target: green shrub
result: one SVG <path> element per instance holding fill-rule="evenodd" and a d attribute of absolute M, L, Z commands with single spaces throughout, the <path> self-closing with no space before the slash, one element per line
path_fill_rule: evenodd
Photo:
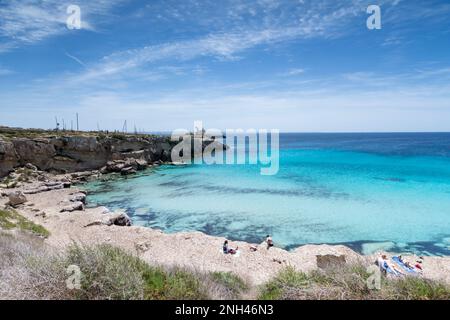
<path fill-rule="evenodd" d="M 450 300 L 450 288 L 442 283 L 417 277 L 407 277 L 407 278 L 396 280 L 392 280 L 386 283 L 382 292 L 384 299 L 409 300 Z"/>
<path fill-rule="evenodd" d="M 407 277 L 400 279 L 394 279 L 382 278 L 382 281 L 380 290 L 372 290 L 368 288 L 366 281 L 370 275 L 362 264 L 339 266 L 322 270 L 315 270 L 307 274 L 295 271 L 293 268 L 287 268 L 283 270 L 272 280 L 261 287 L 258 298 L 264 300 L 273 300 L 284 299 L 288 300 L 321 299 L 373 300 L 377 299 L 390 300 L 446 300 L 450 299 L 450 288 L 448 285 L 419 277 Z"/>
<path fill-rule="evenodd" d="M 7 230 L 16 229 L 23 231 L 30 232 L 39 236 L 46 237 L 50 235 L 49 231 L 42 226 L 35 223 L 31 221 L 19 214 L 15 211 L 11 210 L 0 210 L 0 228 Z"/>
<path fill-rule="evenodd" d="M 249 290 L 249 285 L 242 279 L 238 276 L 233 273 L 229 272 L 212 272 L 211 275 L 212 281 L 220 285 L 229 290 L 233 297 L 238 297 L 243 292 Z"/>
<path fill-rule="evenodd" d="M 93 247 L 82 247 L 74 244 L 68 251 L 68 264 L 77 265 L 82 273 L 81 290 L 77 291 L 76 299 L 109 299 L 118 300 L 127 299 L 174 300 L 185 299 L 189 300 L 207 298 L 199 280 L 194 274 L 178 269 L 166 271 L 158 267 L 152 267 L 137 257 L 127 253 L 123 250 L 109 245 L 101 245 Z"/>
<path fill-rule="evenodd" d="M 279 273 L 276 277 L 267 283 L 263 286 L 259 296 L 259 300 L 275 300 L 282 299 L 286 291 L 294 289 L 299 289 L 307 287 L 309 284 L 309 279 L 307 275 L 303 273 L 295 271 L 295 269 L 291 267 L 288 267 L 279 272 Z"/>
<path fill-rule="evenodd" d="M 100 245 L 92 247 L 84 247 L 77 245 L 72 245 L 67 252 L 67 261 L 66 265 L 75 265 L 79 267 L 82 275 L 81 280 L 81 290 L 74 290 L 76 298 L 93 300 L 98 299 L 120 300 L 129 299 L 142 299 L 144 294 L 143 287 L 144 286 L 143 273 L 148 266 L 138 258 L 118 248 L 108 245 Z"/>

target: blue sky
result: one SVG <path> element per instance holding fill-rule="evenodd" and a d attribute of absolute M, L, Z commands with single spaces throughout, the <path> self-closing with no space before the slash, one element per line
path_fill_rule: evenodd
<path fill-rule="evenodd" d="M 335 0 L 175 0 L 129 1 L 125 0 L 75 1 L 48 0 L 44 1 L 20 1 L 0 0 L 0 124 L 12 126 L 54 128 L 54 116 L 65 119 L 68 128 L 77 111 L 80 115 L 81 129 L 116 129 L 121 129 L 125 119 L 129 128 L 137 127 L 149 131 L 165 131 L 181 128 L 191 129 L 195 120 L 202 120 L 207 128 L 260 128 L 307 132 L 376 131 L 450 131 L 450 2 L 446 0 L 415 1 Z M 382 30 L 368 30 L 366 9 L 371 3 L 381 6 Z M 81 8 L 82 30 L 68 30 L 66 7 L 71 4 L 77 4 Z"/>

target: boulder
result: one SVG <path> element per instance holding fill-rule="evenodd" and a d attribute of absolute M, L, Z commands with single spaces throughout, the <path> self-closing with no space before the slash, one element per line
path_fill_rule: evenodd
<path fill-rule="evenodd" d="M 80 193 L 73 194 L 70 198 L 70 201 L 73 202 L 80 202 L 84 204 L 86 204 L 86 194 L 80 192 Z"/>
<path fill-rule="evenodd" d="M 84 204 L 82 202 L 78 201 L 76 201 L 60 210 L 60 212 L 68 212 L 79 211 L 83 211 L 84 209 Z"/>
<path fill-rule="evenodd" d="M 132 224 L 132 222 L 128 215 L 125 213 L 114 213 L 116 214 L 112 214 L 109 218 L 106 224 L 108 225 L 127 226 L 131 226 Z"/>
<path fill-rule="evenodd" d="M 326 255 L 316 255 L 316 260 L 318 268 L 322 269 L 333 268 L 339 266 L 345 265 L 346 261 L 346 256 L 344 255 L 338 255 L 340 256 L 328 254 Z"/>
<path fill-rule="evenodd" d="M 19 191 L 14 191 L 16 192 L 9 193 L 8 196 L 9 200 L 8 204 L 14 207 L 24 203 L 27 202 L 27 199 L 23 192 Z"/>
<path fill-rule="evenodd" d="M 123 168 L 120 173 L 125 176 L 126 175 L 134 174 L 138 171 L 132 167 L 125 167 L 127 168 Z"/>
<path fill-rule="evenodd" d="M 115 161 L 111 161 L 107 162 L 106 168 L 107 172 L 121 172 L 121 171 L 125 166 L 125 161 L 121 160 L 117 160 Z"/>
<path fill-rule="evenodd" d="M 138 159 L 137 158 L 136 163 L 137 167 L 136 165 L 137 170 L 145 170 L 148 166 L 148 162 L 144 160 Z"/>
<path fill-rule="evenodd" d="M 109 214 L 109 217 L 103 220 L 97 220 L 86 225 L 83 227 L 89 227 L 94 226 L 105 225 L 110 226 L 114 225 L 121 226 L 129 226 L 133 225 L 131 220 L 126 213 L 112 213 L 114 214 Z"/>
<path fill-rule="evenodd" d="M 25 165 L 25 169 L 26 168 L 33 171 L 38 171 L 38 168 L 34 165 L 30 163 L 28 163 Z"/>

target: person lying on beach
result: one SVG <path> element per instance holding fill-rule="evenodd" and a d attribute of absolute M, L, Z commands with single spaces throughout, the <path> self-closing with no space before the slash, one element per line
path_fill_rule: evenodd
<path fill-rule="evenodd" d="M 412 265 L 410 262 L 404 261 L 404 265 L 410 270 L 418 273 L 421 274 L 423 273 L 423 270 L 421 265 L 418 261 L 415 265 L 414 262 Z"/>
<path fill-rule="evenodd" d="M 238 250 L 238 247 L 235 248 L 237 249 L 233 249 L 228 247 L 228 240 L 226 240 L 223 245 L 223 253 L 226 254 L 236 254 Z"/>
<path fill-rule="evenodd" d="M 270 235 L 267 235 L 266 240 L 267 245 L 267 249 L 269 249 L 269 248 L 274 246 L 273 241 Z"/>
<path fill-rule="evenodd" d="M 404 272 L 398 267 L 394 264 L 391 263 L 388 259 L 386 255 L 382 255 L 377 259 L 377 263 L 380 268 L 384 271 L 391 270 L 393 274 L 397 276 L 400 275 L 404 275 Z"/>

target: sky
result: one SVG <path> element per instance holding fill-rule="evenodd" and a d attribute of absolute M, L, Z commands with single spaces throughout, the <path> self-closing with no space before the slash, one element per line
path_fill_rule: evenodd
<path fill-rule="evenodd" d="M 193 130 L 193 122 L 200 119 L 206 128 L 231 129 L 278 129 L 283 132 L 358 132 L 450 131 L 450 0 L 417 1 L 413 0 L 155 0 L 147 1 L 115 0 L 40 0 L 0 0 L 0 125 L 34 128 L 55 128 L 55 118 L 69 130 L 78 112 L 81 130 L 121 130 L 126 119 L 128 130 L 169 131 L 176 129 Z M 381 9 L 381 29 L 368 29 L 366 21 L 372 15 L 366 11 L 369 5 L 378 5 Z M 81 28 L 67 28 L 67 7 L 75 4 L 80 8 Z"/>

